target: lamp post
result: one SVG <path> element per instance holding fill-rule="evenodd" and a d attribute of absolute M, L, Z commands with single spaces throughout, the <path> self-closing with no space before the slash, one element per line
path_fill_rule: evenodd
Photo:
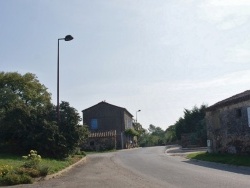
<path fill-rule="evenodd" d="M 62 40 L 69 41 L 73 40 L 73 37 L 71 35 L 67 35 L 67 36 L 64 37 L 66 38 L 59 38 L 58 41 L 58 45 L 57 60 L 57 124 L 59 125 L 60 116 L 59 111 L 59 41 Z"/>
<path fill-rule="evenodd" d="M 139 112 L 142 110 L 137 110 L 139 111 L 136 111 L 136 124 L 137 122 L 137 112 Z"/>

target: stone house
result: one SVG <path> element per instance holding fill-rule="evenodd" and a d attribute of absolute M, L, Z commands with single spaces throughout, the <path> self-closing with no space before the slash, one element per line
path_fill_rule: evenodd
<path fill-rule="evenodd" d="M 221 101 L 211 106 L 206 109 L 206 121 L 208 141 L 208 151 L 211 152 L 232 153 L 243 154 L 250 154 L 250 90 L 246 91 L 238 94 Z"/>
<path fill-rule="evenodd" d="M 132 124 L 133 120 L 133 115 L 125 108 L 113 105 L 108 103 L 104 101 L 103 101 L 99 103 L 82 111 L 83 118 L 83 123 L 87 125 L 88 125 L 90 133 L 93 135 L 92 133 L 96 133 L 96 135 L 104 135 L 108 132 L 113 132 L 113 136 L 104 138 L 103 138 L 101 142 L 99 137 L 99 139 L 93 138 L 93 136 L 91 140 L 89 140 L 89 144 L 96 147 L 103 147 L 107 146 L 107 141 L 109 141 L 113 143 L 115 142 L 115 146 L 117 149 L 121 149 L 126 148 L 126 144 L 128 141 L 124 133 L 125 129 L 133 128 Z M 105 143 L 105 145 L 101 146 L 100 143 Z"/>

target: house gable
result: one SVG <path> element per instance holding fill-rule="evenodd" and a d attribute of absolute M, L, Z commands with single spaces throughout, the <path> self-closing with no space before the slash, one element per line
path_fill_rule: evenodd
<path fill-rule="evenodd" d="M 212 142 L 210 149 L 213 152 L 218 152 L 241 153 L 250 153 L 250 129 L 249 124 L 250 120 L 249 119 L 250 117 L 248 111 L 250 112 L 250 90 L 246 91 L 238 94 L 223 100 L 211 106 L 206 109 L 206 117 L 207 133 L 208 139 Z"/>
<path fill-rule="evenodd" d="M 124 108 L 110 104 L 106 102 L 103 101 L 99 103 L 82 111 L 83 115 L 83 122 L 89 126 L 89 129 L 91 133 L 98 133 L 110 131 L 116 131 L 116 138 L 117 146 L 118 148 L 122 148 L 125 143 L 124 133 L 125 129 L 133 127 L 132 126 L 132 121 L 133 115 Z"/>

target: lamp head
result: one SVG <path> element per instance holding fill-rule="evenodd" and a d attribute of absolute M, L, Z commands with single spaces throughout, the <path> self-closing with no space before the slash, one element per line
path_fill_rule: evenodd
<path fill-rule="evenodd" d="M 66 35 L 64 39 L 65 41 L 69 41 L 73 40 L 73 37 L 71 35 L 67 35 L 67 37 Z"/>

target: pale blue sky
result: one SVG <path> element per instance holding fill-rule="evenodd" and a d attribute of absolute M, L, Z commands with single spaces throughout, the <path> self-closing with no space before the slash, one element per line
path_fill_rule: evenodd
<path fill-rule="evenodd" d="M 70 0 L 0 0 L 0 70 L 5 72 L 16 71 L 20 73 L 30 72 L 36 74 L 41 83 L 45 85 L 51 93 L 54 104 L 56 103 L 56 77 L 57 39 L 71 33 L 75 40 L 68 42 L 60 41 L 60 100 L 67 101 L 81 113 L 82 110 L 103 101 L 119 106 L 124 107 L 135 116 L 137 110 L 142 110 L 138 114 L 138 121 L 147 129 L 150 123 L 165 129 L 170 125 L 175 123 L 183 114 L 184 108 L 190 109 L 195 105 L 199 106 L 204 103 L 210 105 L 223 99 L 244 91 L 250 89 L 250 1 L 245 0 L 108 0 Z"/>

